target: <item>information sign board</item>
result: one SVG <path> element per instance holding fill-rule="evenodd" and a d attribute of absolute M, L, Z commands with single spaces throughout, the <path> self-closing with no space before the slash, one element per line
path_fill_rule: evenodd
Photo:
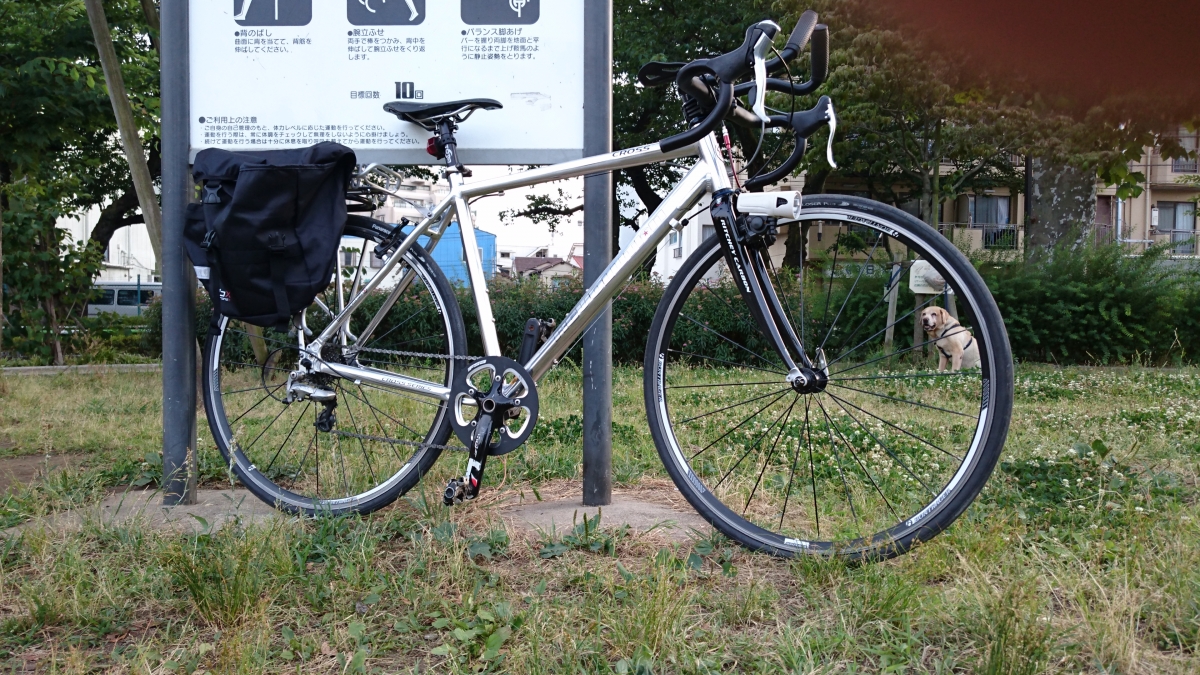
<path fill-rule="evenodd" d="M 430 133 L 383 111 L 383 104 L 392 100 L 439 102 L 467 98 L 493 98 L 505 107 L 501 110 L 476 112 L 458 133 L 460 157 L 467 164 L 547 164 L 583 156 L 583 0 L 473 0 L 191 0 L 189 13 L 190 137 L 191 157 L 200 149 L 262 150 L 302 146 L 332 140 L 356 149 L 360 162 L 424 164 L 437 162 L 424 150 Z"/>

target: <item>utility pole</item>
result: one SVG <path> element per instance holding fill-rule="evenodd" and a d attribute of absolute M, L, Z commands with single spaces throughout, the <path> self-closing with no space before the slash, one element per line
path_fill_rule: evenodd
<path fill-rule="evenodd" d="M 602 506 L 611 504 L 612 466 L 612 323 L 611 304 L 593 323 L 583 338 L 583 506 Z M 612 144 L 612 0 L 584 0 L 584 155 L 589 156 L 611 152 Z M 613 179 L 611 172 L 584 177 L 584 286 L 590 288 L 612 259 Z"/>
<path fill-rule="evenodd" d="M 173 0 L 162 4 L 161 26 L 162 189 L 163 231 L 161 267 L 163 274 L 163 439 L 164 505 L 193 504 L 196 500 L 196 375 L 195 298 L 197 282 L 183 249 L 185 212 L 192 186 L 188 166 L 189 140 L 189 1 Z"/>

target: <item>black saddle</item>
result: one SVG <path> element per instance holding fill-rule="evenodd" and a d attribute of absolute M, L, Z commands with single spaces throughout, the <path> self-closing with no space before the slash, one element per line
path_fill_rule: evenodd
<path fill-rule="evenodd" d="M 401 119 L 417 124 L 430 131 L 436 130 L 437 124 L 444 119 L 452 117 L 457 122 L 461 122 L 476 110 L 491 110 L 503 108 L 502 104 L 493 99 L 477 98 L 435 103 L 404 101 L 394 101 L 384 104 L 384 110 L 395 115 Z"/>

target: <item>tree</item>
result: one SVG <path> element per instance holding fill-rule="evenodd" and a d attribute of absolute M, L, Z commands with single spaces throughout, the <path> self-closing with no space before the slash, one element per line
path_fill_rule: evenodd
<path fill-rule="evenodd" d="M 614 0 L 613 90 L 614 150 L 650 144 L 684 130 L 680 101 L 673 87 L 646 88 L 637 83 L 637 71 L 649 61 L 689 61 L 728 52 L 742 43 L 745 29 L 752 23 L 770 16 L 770 2 L 763 0 L 727 3 L 700 3 L 671 0 L 648 2 L 640 0 Z M 631 168 L 615 172 L 615 186 L 629 188 L 637 199 L 614 196 L 613 251 L 618 251 L 617 238 L 619 227 L 626 226 L 638 230 L 638 217 L 653 211 L 662 201 L 662 195 L 682 174 L 683 162 Z M 558 196 L 531 196 L 525 208 L 507 212 L 506 218 L 529 217 L 554 227 L 564 218 L 581 210 L 583 205 L 573 203 L 560 192 Z M 633 216 L 621 216 L 622 209 L 632 212 Z"/>
<path fill-rule="evenodd" d="M 76 292 L 85 294 L 114 228 L 99 229 L 81 252 L 53 225 L 60 217 L 105 204 L 104 214 L 122 224 L 135 222 L 136 199 L 132 207 L 120 197 L 132 187 L 116 139 L 116 128 L 84 7 L 78 0 L 10 0 L 0 5 L 0 222 L 3 226 L 3 280 L 0 307 L 27 324 L 5 327 L 7 336 L 30 340 L 42 335 L 58 361 L 62 354 L 58 326 L 67 325 L 82 308 Z M 144 131 L 153 129 L 158 117 L 157 55 L 153 53 L 141 4 L 134 0 L 109 2 L 114 43 L 137 117 Z M 71 276 L 53 284 L 41 282 L 52 274 Z M 66 268 L 49 256 L 53 250 L 70 263 Z"/>

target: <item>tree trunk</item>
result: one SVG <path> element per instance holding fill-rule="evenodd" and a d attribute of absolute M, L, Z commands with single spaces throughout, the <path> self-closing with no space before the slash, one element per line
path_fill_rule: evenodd
<path fill-rule="evenodd" d="M 161 209 L 157 200 L 145 153 L 125 87 L 101 0 L 84 0 L 105 78 L 106 84 L 140 206 L 148 229 L 157 265 L 161 265 L 162 258 L 161 241 Z"/>
<path fill-rule="evenodd" d="M 5 188 L 10 183 L 11 177 L 8 164 L 0 160 L 0 337 L 6 322 L 6 315 L 4 311 L 3 255 L 3 214 L 8 205 L 8 201 Z M 2 347 L 2 339 L 0 339 L 0 347 Z"/>
<path fill-rule="evenodd" d="M 1032 194 L 1025 196 L 1030 202 L 1030 221 L 1026 226 L 1024 242 L 1026 254 L 1053 248 L 1073 236 L 1072 247 L 1080 245 L 1095 219 L 1096 199 L 1096 174 L 1093 169 L 1055 163 L 1035 157 L 1030 163 L 1032 175 Z"/>
<path fill-rule="evenodd" d="M 783 267 L 790 267 L 797 270 L 801 269 L 806 258 L 808 237 L 811 224 L 805 221 L 797 221 L 787 225 L 787 231 L 785 239 L 785 251 L 782 263 Z"/>
<path fill-rule="evenodd" d="M 55 298 L 52 296 L 47 298 L 43 301 L 43 305 L 47 313 L 52 340 L 54 365 L 59 366 L 65 365 L 65 360 L 64 353 L 61 342 L 60 327 L 57 316 Z"/>

